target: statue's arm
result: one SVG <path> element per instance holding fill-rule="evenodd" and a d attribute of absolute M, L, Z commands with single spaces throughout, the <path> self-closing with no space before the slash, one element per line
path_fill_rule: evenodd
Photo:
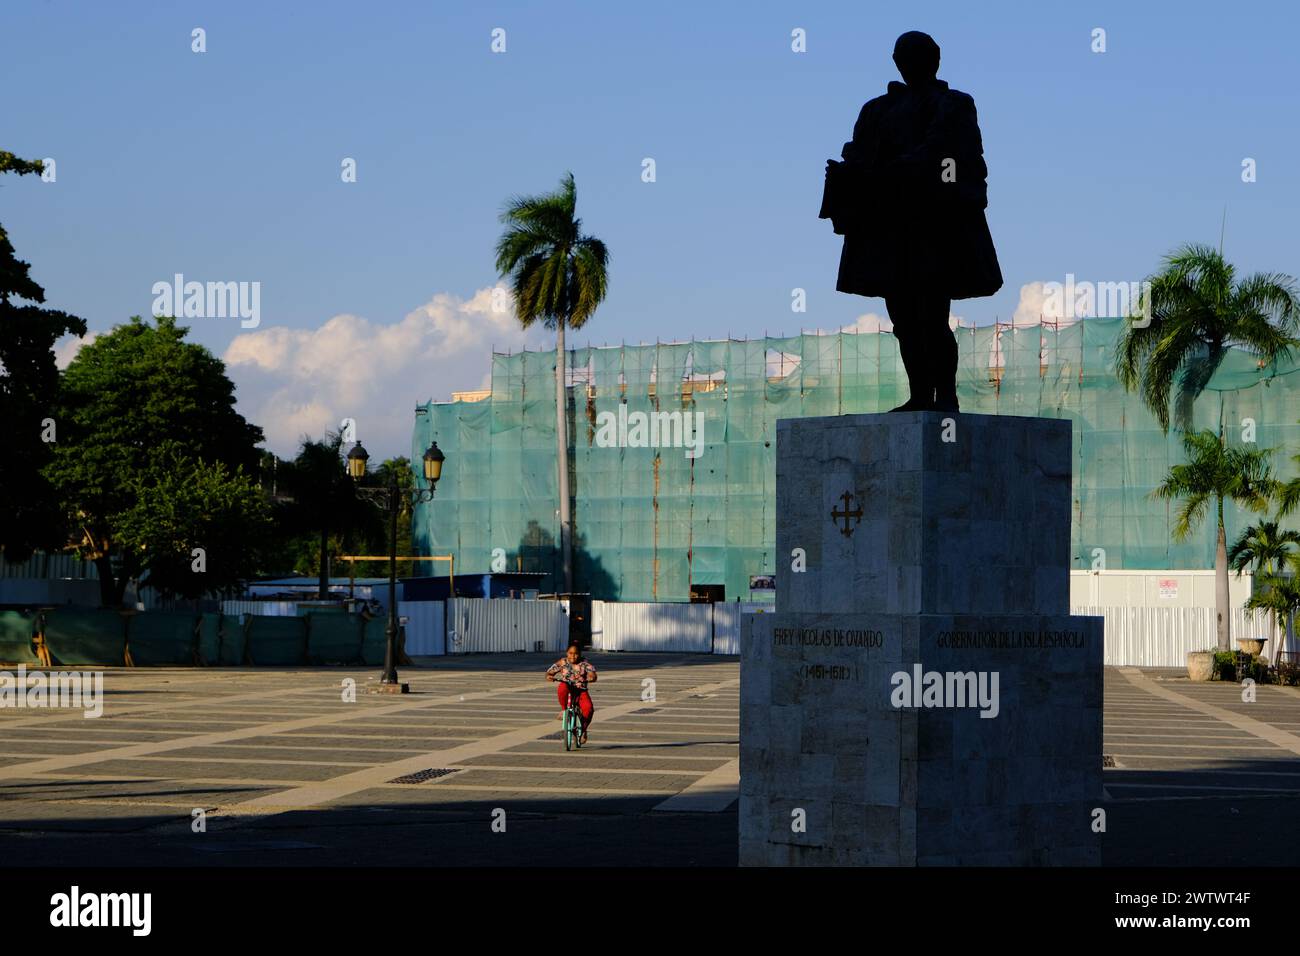
<path fill-rule="evenodd" d="M 876 128 L 877 122 L 874 102 L 868 102 L 862 108 L 853 130 L 852 139 L 844 144 L 842 151 L 843 160 L 852 164 L 868 168 L 874 155 L 877 136 Z"/>
<path fill-rule="evenodd" d="M 852 139 L 844 144 L 841 154 L 843 162 L 828 161 L 826 188 L 823 195 L 822 218 L 833 219 L 836 233 L 843 235 L 860 230 L 868 219 L 872 208 L 878 203 L 881 183 L 888 180 L 888 170 L 881 165 L 881 119 L 884 97 L 878 97 L 864 104 L 854 125 Z"/>
<path fill-rule="evenodd" d="M 920 142 L 900 160 L 919 181 L 937 187 L 955 184 L 962 195 L 983 200 L 987 169 L 983 157 L 982 142 L 974 100 L 966 94 L 956 93 L 944 97 L 932 117 Z M 952 160 L 955 166 L 951 167 L 952 179 L 943 179 L 946 160 Z"/>
<path fill-rule="evenodd" d="M 957 98 L 948 121 L 948 139 L 953 145 L 951 154 L 957 162 L 955 181 L 959 195 L 982 208 L 987 207 L 987 166 L 984 159 L 982 140 L 974 99 L 966 95 Z"/>

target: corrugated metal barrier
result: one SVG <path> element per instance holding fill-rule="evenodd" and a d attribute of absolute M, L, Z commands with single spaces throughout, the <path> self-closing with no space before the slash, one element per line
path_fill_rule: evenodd
<path fill-rule="evenodd" d="M 444 604 L 440 601 L 412 601 L 398 603 L 398 615 L 406 618 L 405 633 L 405 652 L 411 656 L 421 656 L 442 655 L 446 653 L 444 618 Z"/>
<path fill-rule="evenodd" d="M 714 654 L 729 654 L 738 655 L 740 651 L 740 641 L 742 612 L 741 605 L 734 603 L 718 603 L 711 605 L 713 634 L 712 649 Z"/>
<path fill-rule="evenodd" d="M 534 651 L 539 641 L 543 651 L 558 653 L 567 645 L 568 619 L 566 602 L 548 601 L 456 598 L 447 602 L 448 613 L 446 652 L 450 654 L 519 651 Z"/>
<path fill-rule="evenodd" d="M 754 613 L 772 613 L 775 607 L 771 602 L 725 603 L 713 603 L 713 654 L 739 655 L 743 616 Z"/>
<path fill-rule="evenodd" d="M 1216 609 L 1207 607 L 1174 608 L 1162 607 L 1083 607 L 1073 607 L 1071 614 L 1105 617 L 1105 664 L 1109 666 L 1185 667 L 1187 652 L 1216 649 Z M 1231 611 L 1231 632 L 1235 646 L 1237 638 L 1273 635 L 1268 613 L 1262 610 L 1237 608 Z M 1276 650 L 1276 636 L 1265 645 L 1264 655 L 1272 659 Z"/>
<path fill-rule="evenodd" d="M 711 653 L 713 649 L 713 608 L 717 605 L 697 604 L 611 602 L 593 601 L 593 648 L 607 651 L 661 651 Z"/>
<path fill-rule="evenodd" d="M 228 615 L 235 615 L 248 614 L 258 616 L 285 616 L 290 617 L 297 616 L 298 601 L 274 601 L 240 600 L 222 600 L 221 605 L 221 613 Z"/>

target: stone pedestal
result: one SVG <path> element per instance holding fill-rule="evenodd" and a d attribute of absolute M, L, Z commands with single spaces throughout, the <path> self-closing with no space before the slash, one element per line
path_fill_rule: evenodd
<path fill-rule="evenodd" d="M 777 425 L 776 614 L 746 615 L 741 648 L 741 735 L 740 860 L 742 865 L 1096 865 L 1100 857 L 1091 811 L 1100 804 L 1102 781 L 1102 619 L 1068 615 L 1072 426 L 1058 419 L 915 412 L 782 420 Z"/>

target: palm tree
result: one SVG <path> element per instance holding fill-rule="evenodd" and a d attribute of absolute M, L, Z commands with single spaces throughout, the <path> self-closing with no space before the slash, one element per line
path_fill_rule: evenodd
<path fill-rule="evenodd" d="M 1277 651 L 1269 651 L 1273 664 L 1280 664 L 1287 631 L 1293 632 L 1295 614 L 1300 608 L 1300 554 L 1292 552 L 1286 556 L 1284 563 L 1291 568 L 1291 574 L 1282 574 L 1280 569 L 1263 575 L 1259 581 L 1260 585 L 1245 604 L 1249 608 L 1265 608 L 1274 615 L 1275 629 L 1280 635 Z"/>
<path fill-rule="evenodd" d="M 1185 433 L 1183 440 L 1187 463 L 1172 466 L 1164 481 L 1150 493 L 1152 497 L 1163 500 L 1181 499 L 1182 503 L 1173 532 L 1175 540 L 1185 540 L 1203 519 L 1212 500 L 1216 511 L 1216 543 L 1215 556 L 1217 636 L 1219 650 L 1230 650 L 1228 571 L 1224 502 L 1229 499 L 1256 511 L 1263 511 L 1280 484 L 1272 477 L 1270 461 L 1273 449 L 1229 448 L 1212 430 Z"/>
<path fill-rule="evenodd" d="M 329 555 L 332 548 L 331 534 L 335 532 L 346 535 L 358 530 L 369 538 L 377 537 L 383 527 L 369 506 L 356 496 L 353 483 L 344 470 L 341 457 L 342 437 L 337 433 L 328 433 L 321 442 L 303 437 L 296 457 L 279 468 L 278 485 L 290 501 L 283 510 L 283 527 L 297 533 L 318 533 L 319 540 L 318 599 L 328 599 Z"/>
<path fill-rule="evenodd" d="M 1252 600 L 1261 593 L 1260 588 L 1276 578 L 1278 571 L 1297 553 L 1291 549 L 1300 545 L 1300 531 L 1280 528 L 1277 520 L 1260 522 L 1245 529 L 1228 551 L 1229 566 L 1239 574 L 1248 567 L 1252 568 L 1255 585 Z M 1279 627 L 1278 610 L 1265 603 L 1248 604 L 1249 607 L 1268 607 L 1272 612 L 1274 631 Z"/>
<path fill-rule="evenodd" d="M 496 245 L 496 264 L 499 275 L 511 278 L 517 317 L 525 329 L 537 321 L 556 331 L 556 424 L 560 541 L 565 593 L 573 592 L 572 551 L 572 522 L 570 510 L 566 389 L 565 328 L 581 329 L 606 295 L 608 252 L 604 242 L 581 233 L 581 220 L 575 217 L 576 191 L 573 175 L 568 173 L 557 192 L 537 196 L 512 198 L 499 218 L 507 228 Z"/>
<path fill-rule="evenodd" d="M 1185 429 L 1190 427 L 1192 401 L 1202 392 L 1232 346 L 1254 353 L 1263 367 L 1288 358 L 1292 347 L 1300 344 L 1294 333 L 1300 320 L 1300 299 L 1294 278 L 1278 273 L 1256 273 L 1238 281 L 1233 266 L 1211 247 L 1188 243 L 1165 258 L 1165 269 L 1150 279 L 1150 296 L 1144 307 L 1145 317 L 1132 322 L 1116 347 L 1116 372 L 1127 391 L 1138 390 L 1166 433 L 1170 426 L 1170 396 L 1176 389 L 1179 425 Z"/>
<path fill-rule="evenodd" d="M 1280 528 L 1276 520 L 1260 522 L 1245 529 L 1228 551 L 1229 566 L 1238 573 L 1250 567 L 1255 575 L 1270 574 L 1281 568 L 1294 547 L 1300 546 L 1300 531 Z"/>

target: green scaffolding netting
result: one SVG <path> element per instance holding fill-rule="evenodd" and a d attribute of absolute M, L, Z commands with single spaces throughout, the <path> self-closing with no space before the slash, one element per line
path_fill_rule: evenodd
<path fill-rule="evenodd" d="M 575 544 L 575 590 L 613 601 L 683 601 L 707 586 L 726 600 L 751 599 L 750 575 L 774 573 L 775 423 L 780 418 L 878 412 L 907 398 L 906 379 L 893 335 L 868 332 L 578 349 L 568 352 L 569 462 Z M 1126 392 L 1115 378 L 1113 358 L 1124 320 L 1092 319 L 1068 324 L 1002 325 L 959 330 L 959 395 L 964 412 L 1068 418 L 1074 422 L 1074 507 L 1071 542 L 1074 567 L 1141 568 L 1205 568 L 1214 565 L 1212 527 L 1181 542 L 1172 539 L 1174 506 L 1150 499 L 1149 492 L 1183 456 L 1179 431 L 1164 434 L 1137 394 Z M 448 457 L 434 500 L 415 509 L 413 534 L 418 554 L 454 554 L 458 574 L 500 569 L 542 572 L 544 590 L 562 588 L 558 550 L 554 352 L 493 354 L 490 394 L 478 401 L 431 402 L 416 409 L 412 461 L 435 439 Z M 1249 419 L 1260 447 L 1275 447 L 1274 468 L 1283 479 L 1296 474 L 1290 455 L 1300 450 L 1300 365 L 1263 370 L 1251 355 L 1233 350 L 1190 411 L 1192 427 L 1240 429 Z M 602 422 L 618 421 L 622 404 L 629 424 L 644 416 L 678 429 L 673 412 L 702 422 L 704 440 L 697 457 L 664 442 L 686 438 L 674 430 L 655 448 L 602 442 Z M 1230 541 L 1256 517 L 1229 504 L 1226 514 Z"/>

